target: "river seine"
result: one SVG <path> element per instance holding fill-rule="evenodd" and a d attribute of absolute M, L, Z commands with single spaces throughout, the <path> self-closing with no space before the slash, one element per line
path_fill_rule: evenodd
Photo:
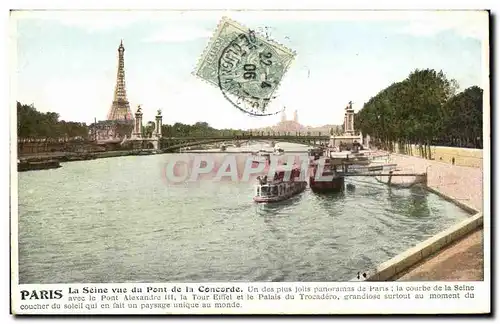
<path fill-rule="evenodd" d="M 372 268 L 468 216 L 465 211 L 420 188 L 392 189 L 368 178 L 345 180 L 356 188 L 340 194 L 317 195 L 308 190 L 286 202 L 266 206 L 253 203 L 254 182 L 219 182 L 203 181 L 187 185 L 168 183 L 164 176 L 164 163 L 174 155 L 159 155 L 122 157 L 65 163 L 58 169 L 19 173 L 19 275 L 21 284 L 54 283 L 154 282 L 281 281 L 345 281 L 354 278 L 358 272 Z"/>

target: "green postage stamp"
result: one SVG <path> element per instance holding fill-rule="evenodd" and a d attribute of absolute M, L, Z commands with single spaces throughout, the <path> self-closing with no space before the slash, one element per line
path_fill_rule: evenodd
<path fill-rule="evenodd" d="M 268 109 L 268 105 L 274 97 L 282 79 L 296 55 L 292 50 L 253 31 L 224 16 L 200 60 L 195 72 L 196 76 L 219 88 L 226 99 L 235 107 L 249 114 L 259 116 L 272 115 L 279 112 Z"/>

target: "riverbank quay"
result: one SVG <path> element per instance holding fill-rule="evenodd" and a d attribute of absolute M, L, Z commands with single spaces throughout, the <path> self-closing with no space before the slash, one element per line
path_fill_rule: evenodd
<path fill-rule="evenodd" d="M 484 279 L 483 258 L 483 246 L 484 234 L 482 229 L 474 231 L 460 240 L 433 255 L 422 262 L 391 279 L 393 280 L 400 281 L 480 281 Z"/>
<path fill-rule="evenodd" d="M 80 161 L 114 157 L 127 156 L 147 155 L 156 154 L 156 150 L 124 150 L 114 151 L 92 152 L 81 152 L 77 153 L 73 152 L 50 152 L 45 153 L 29 154 L 18 156 L 19 163 L 34 162 L 57 161 L 61 162 L 65 162 Z"/>
<path fill-rule="evenodd" d="M 427 187 L 433 192 L 457 204 L 464 209 L 469 209 L 471 212 L 483 210 L 483 172 L 482 168 L 459 166 L 443 162 L 398 154 L 390 154 L 389 159 L 389 163 L 394 163 L 398 165 L 399 172 L 427 173 Z"/>
<path fill-rule="evenodd" d="M 432 280 L 484 280 L 484 255 L 483 251 L 484 233 L 482 226 L 477 229 L 420 262 L 406 271 L 392 278 L 401 281 Z M 389 159 L 403 168 L 426 169 L 428 174 L 427 186 L 431 191 L 471 212 L 483 210 L 483 171 L 482 166 L 478 168 L 452 165 L 448 163 L 439 162 L 416 157 L 409 157 L 397 154 L 392 154 Z"/>
<path fill-rule="evenodd" d="M 148 149 L 143 149 L 139 150 L 121 150 L 113 151 L 91 152 L 48 152 L 32 154 L 24 154 L 18 157 L 19 162 L 43 162 L 51 160 L 56 160 L 60 162 L 67 162 L 89 160 L 114 157 L 127 156 L 149 155 L 156 154 L 235 154 L 253 154 L 256 152 L 250 150 L 234 151 L 226 150 L 228 151 L 212 150 L 191 150 L 180 153 L 176 153 L 164 152 L 160 150 Z M 290 151 L 287 151 L 287 154 L 305 154 L 308 152 L 304 150 L 294 150 Z M 272 154 L 272 150 L 266 153 Z"/>
<path fill-rule="evenodd" d="M 471 217 L 411 248 L 368 272 L 366 280 L 371 281 L 391 281 L 466 280 L 484 280 L 484 258 L 483 243 L 484 239 L 483 222 L 483 172 L 482 167 L 472 167 L 458 166 L 433 160 L 398 154 L 390 154 L 389 161 L 398 165 L 398 172 L 404 172 L 427 173 L 427 189 L 471 213 Z"/>

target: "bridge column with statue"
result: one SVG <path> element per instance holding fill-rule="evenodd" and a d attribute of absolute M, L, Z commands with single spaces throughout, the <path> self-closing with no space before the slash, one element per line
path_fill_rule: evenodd
<path fill-rule="evenodd" d="M 355 142 L 362 144 L 363 142 L 363 138 L 361 133 L 357 134 L 354 128 L 354 110 L 352 106 L 352 101 L 350 101 L 345 109 L 344 124 L 344 134 L 339 136 L 337 135 L 331 135 L 330 137 L 329 146 L 334 147 L 339 147 L 341 144 L 350 146 Z"/>
<path fill-rule="evenodd" d="M 135 114 L 135 118 L 134 127 L 131 138 L 133 140 L 142 139 L 142 115 L 143 117 L 142 109 L 140 105 L 138 105 L 138 108 L 136 113 Z"/>
<path fill-rule="evenodd" d="M 348 105 L 346 108 L 345 116 L 344 121 L 344 134 L 347 135 L 351 136 L 355 134 L 354 127 L 354 110 L 352 107 L 352 101 L 349 101 Z"/>
<path fill-rule="evenodd" d="M 160 109 L 157 111 L 157 115 L 155 117 L 155 129 L 153 135 L 155 138 L 160 139 L 162 138 L 162 112 Z"/>
<path fill-rule="evenodd" d="M 159 149 L 159 142 L 162 136 L 161 128 L 162 122 L 161 110 L 159 110 L 155 118 L 155 127 L 152 138 L 144 137 L 142 133 L 143 122 L 142 124 L 143 115 L 141 106 L 139 105 L 136 113 L 135 114 L 134 127 L 130 139 L 125 139 L 121 144 L 131 143 L 132 147 L 138 149 L 142 149 L 146 148 L 149 149 Z"/>

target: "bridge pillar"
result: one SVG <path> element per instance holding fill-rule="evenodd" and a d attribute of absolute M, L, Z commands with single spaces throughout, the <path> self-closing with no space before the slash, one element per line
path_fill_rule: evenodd
<path fill-rule="evenodd" d="M 350 101 L 348 105 L 345 109 L 346 110 L 345 114 L 344 123 L 344 133 L 347 135 L 354 135 L 354 110 L 352 107 L 352 101 Z"/>
<path fill-rule="evenodd" d="M 135 112 L 134 130 L 133 128 L 132 138 L 134 139 L 138 139 L 142 138 L 142 118 L 143 112 L 142 114 L 142 109 L 139 104 L 136 114 Z"/>
<path fill-rule="evenodd" d="M 153 136 L 159 139 L 160 138 L 162 137 L 162 119 L 161 110 L 159 110 L 158 109 L 157 114 L 155 117 L 155 130 Z"/>

